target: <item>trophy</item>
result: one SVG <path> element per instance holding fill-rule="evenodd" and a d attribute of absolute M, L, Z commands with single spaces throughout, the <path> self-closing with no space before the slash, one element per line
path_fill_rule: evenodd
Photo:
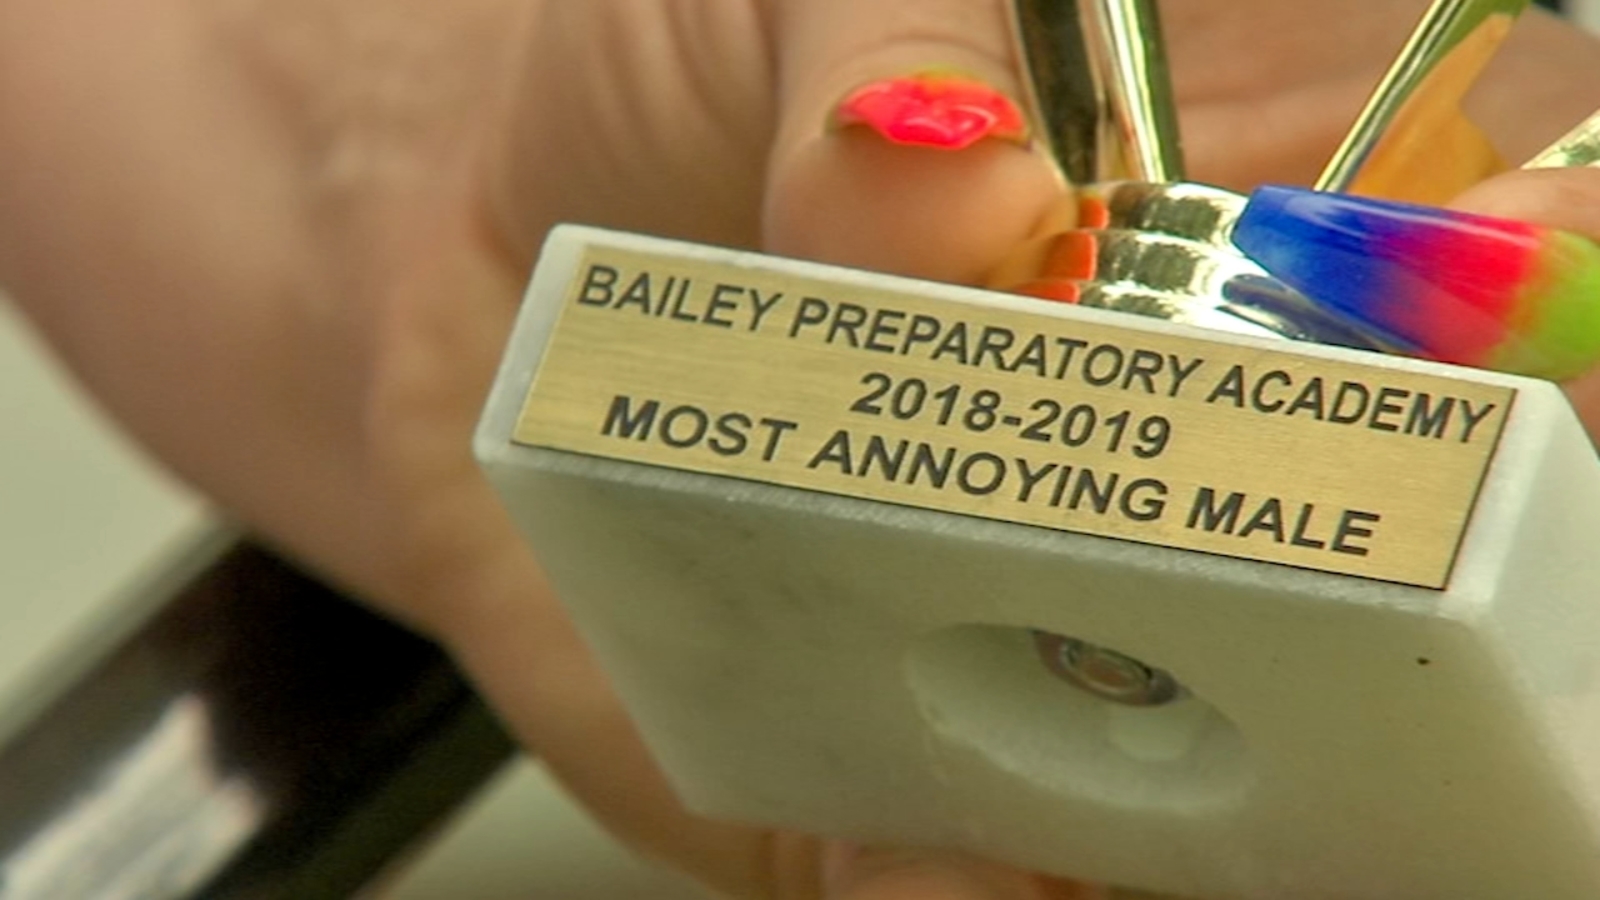
<path fill-rule="evenodd" d="M 1592 898 L 1600 895 L 1600 602 L 1600 463 L 1559 388 L 1545 380 L 1400 356 L 1395 336 L 1313 303 L 1232 245 L 1245 197 L 1185 180 L 1158 27 L 1148 1 L 1016 2 L 1036 121 L 1073 191 L 1070 209 L 1000 266 L 988 291 L 577 226 L 556 228 L 546 245 L 475 440 L 478 455 L 686 805 L 709 816 L 875 842 L 953 847 L 1042 872 L 1193 898 Z M 1419 164 L 1472 79 L 1524 3 L 1436 2 L 1323 176 L 1323 189 L 1455 191 L 1493 166 L 1474 133 L 1452 131 L 1454 167 Z M 1578 130 L 1531 164 L 1577 165 L 1593 159 L 1594 128 Z"/>

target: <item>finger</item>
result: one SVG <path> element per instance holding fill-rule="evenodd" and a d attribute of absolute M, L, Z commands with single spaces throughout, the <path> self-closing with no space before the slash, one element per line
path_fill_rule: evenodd
<path fill-rule="evenodd" d="M 1061 193 L 1061 186 L 1045 157 L 1019 142 L 1019 135 L 1003 127 L 959 150 L 896 144 L 877 129 L 859 124 L 837 125 L 838 102 L 855 89 L 938 70 L 996 103 L 1016 103 L 1021 87 L 1010 43 L 1005 4 L 997 0 L 790 0 L 777 7 L 779 119 L 771 160 L 763 226 L 766 245 L 775 252 L 944 280 L 973 281 L 1023 239 L 1044 208 Z"/>
<path fill-rule="evenodd" d="M 603 3 L 545 0 L 526 4 L 519 55 L 505 98 L 506 120 L 488 161 L 493 224 L 517 268 L 530 265 L 552 224 L 570 221 L 725 245 L 752 247 L 757 243 L 764 162 L 772 127 L 771 67 L 763 3 L 690 0 L 621 0 Z"/>
<path fill-rule="evenodd" d="M 824 900 L 1103 900 L 1109 895 L 1105 890 L 1075 883 L 1046 879 L 973 858 L 947 852 L 885 848 L 866 848 L 836 843 L 825 850 L 823 861 Z"/>
<path fill-rule="evenodd" d="M 1485 215 L 1521 220 L 1549 227 L 1578 233 L 1594 239 L 1600 239 L 1600 168 L 1557 168 L 1514 171 L 1489 179 L 1464 192 L 1450 205 L 1454 208 Z"/>

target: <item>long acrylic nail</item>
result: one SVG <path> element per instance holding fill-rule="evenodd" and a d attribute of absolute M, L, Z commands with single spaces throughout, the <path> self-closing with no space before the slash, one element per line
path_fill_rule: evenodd
<path fill-rule="evenodd" d="M 834 128 L 858 125 L 869 127 L 887 140 L 901 145 L 960 150 L 989 137 L 1021 143 L 1028 137 L 1027 122 L 1019 107 L 1006 95 L 979 80 L 959 73 L 932 70 L 868 83 L 848 93 L 836 106 L 831 120 Z"/>
<path fill-rule="evenodd" d="M 1234 243 L 1269 273 L 1317 302 L 1378 333 L 1388 344 L 1415 349 L 1416 355 L 1443 361 L 1558 380 L 1574 377 L 1600 362 L 1600 245 L 1575 234 L 1514 221 L 1396 202 L 1275 186 L 1256 190 L 1234 228 Z"/>

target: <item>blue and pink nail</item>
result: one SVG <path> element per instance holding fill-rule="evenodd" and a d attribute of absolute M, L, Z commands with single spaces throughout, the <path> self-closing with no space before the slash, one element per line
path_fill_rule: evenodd
<path fill-rule="evenodd" d="M 1234 244 L 1272 275 L 1315 301 L 1373 332 L 1386 343 L 1435 360 L 1559 380 L 1575 377 L 1600 362 L 1600 245 L 1576 234 L 1515 221 L 1409 204 L 1285 187 L 1266 187 L 1255 191 L 1233 231 Z"/>

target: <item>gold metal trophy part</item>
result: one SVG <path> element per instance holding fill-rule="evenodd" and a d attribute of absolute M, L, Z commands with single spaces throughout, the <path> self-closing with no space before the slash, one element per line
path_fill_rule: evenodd
<path fill-rule="evenodd" d="M 1474 183 L 1508 168 L 1485 136 L 1461 111 L 1462 100 L 1528 4 L 1527 0 L 1435 0 L 1315 184 L 1316 189 L 1363 194 L 1424 203 L 1443 203 Z"/>
<path fill-rule="evenodd" d="M 1578 167 L 1590 167 L 1600 165 L 1600 112 L 1596 112 L 1526 163 L 1524 169 Z"/>
<path fill-rule="evenodd" d="M 1037 130 L 1068 182 L 1076 185 L 1123 180 L 1176 183 L 1184 177 L 1175 106 L 1154 0 L 1017 0 L 1013 5 L 1016 46 L 1025 68 Z"/>
<path fill-rule="evenodd" d="M 835 283 L 751 267 L 594 247 L 566 286 L 555 331 L 514 435 L 528 445 L 941 511 L 1438 588 L 1446 585 L 1456 549 L 1512 400 L 1512 391 L 1416 373 L 1370 371 L 1357 365 L 1195 338 L 1137 332 L 1012 308 L 959 305 L 903 291 Z M 1119 484 L 1129 514 L 1110 514 L 1089 495 Z M 1384 459 L 1362 480 L 1348 478 L 1351 459 Z M 1199 259 L 1175 260 L 1174 275 L 1186 285 L 1201 277 L 1183 268 Z M 1068 464 L 1080 446 L 1094 463 Z M 1266 514 L 1250 504 L 1277 497 Z"/>
<path fill-rule="evenodd" d="M 1254 335 L 1281 336 L 1285 311 L 1307 304 L 1231 248 L 1226 232 L 1244 203 L 1238 194 L 1185 181 L 1175 105 L 1155 4 L 1149 0 L 1016 0 L 1013 6 L 1017 51 L 1029 77 L 1029 103 L 1042 141 L 1074 193 L 1041 223 L 1039 234 L 1014 252 L 986 281 L 1005 290 Z M 1244 314 L 1224 297 L 1223 286 L 1236 278 L 1249 278 L 1255 291 L 1273 295 L 1276 313 Z"/>
<path fill-rule="evenodd" d="M 1392 349 L 1350 328 L 1262 271 L 1231 246 L 1230 231 L 1245 202 L 1242 196 L 1220 188 L 1176 180 L 1180 144 L 1168 70 L 1161 51 L 1155 11 L 1150 4 L 1074 3 L 1018 0 L 1018 47 L 1033 82 L 1032 100 L 1047 146 L 1076 191 L 1043 218 L 1037 232 L 992 273 L 985 283 L 998 289 L 1249 334 L 1318 341 L 1381 351 Z M 1349 187 L 1418 199 L 1438 199 L 1504 167 L 1495 156 L 1485 164 L 1481 135 L 1459 112 L 1460 100 L 1524 7 L 1524 0 L 1435 0 L 1324 172 L 1321 183 L 1332 190 Z M 1103 23 L 1131 24 L 1143 29 L 1142 36 Z M 1136 76 L 1147 80 L 1141 92 L 1125 87 Z M 1436 158 L 1443 153 L 1460 164 L 1440 166 Z M 1118 99 L 1136 93 L 1138 103 Z"/>

